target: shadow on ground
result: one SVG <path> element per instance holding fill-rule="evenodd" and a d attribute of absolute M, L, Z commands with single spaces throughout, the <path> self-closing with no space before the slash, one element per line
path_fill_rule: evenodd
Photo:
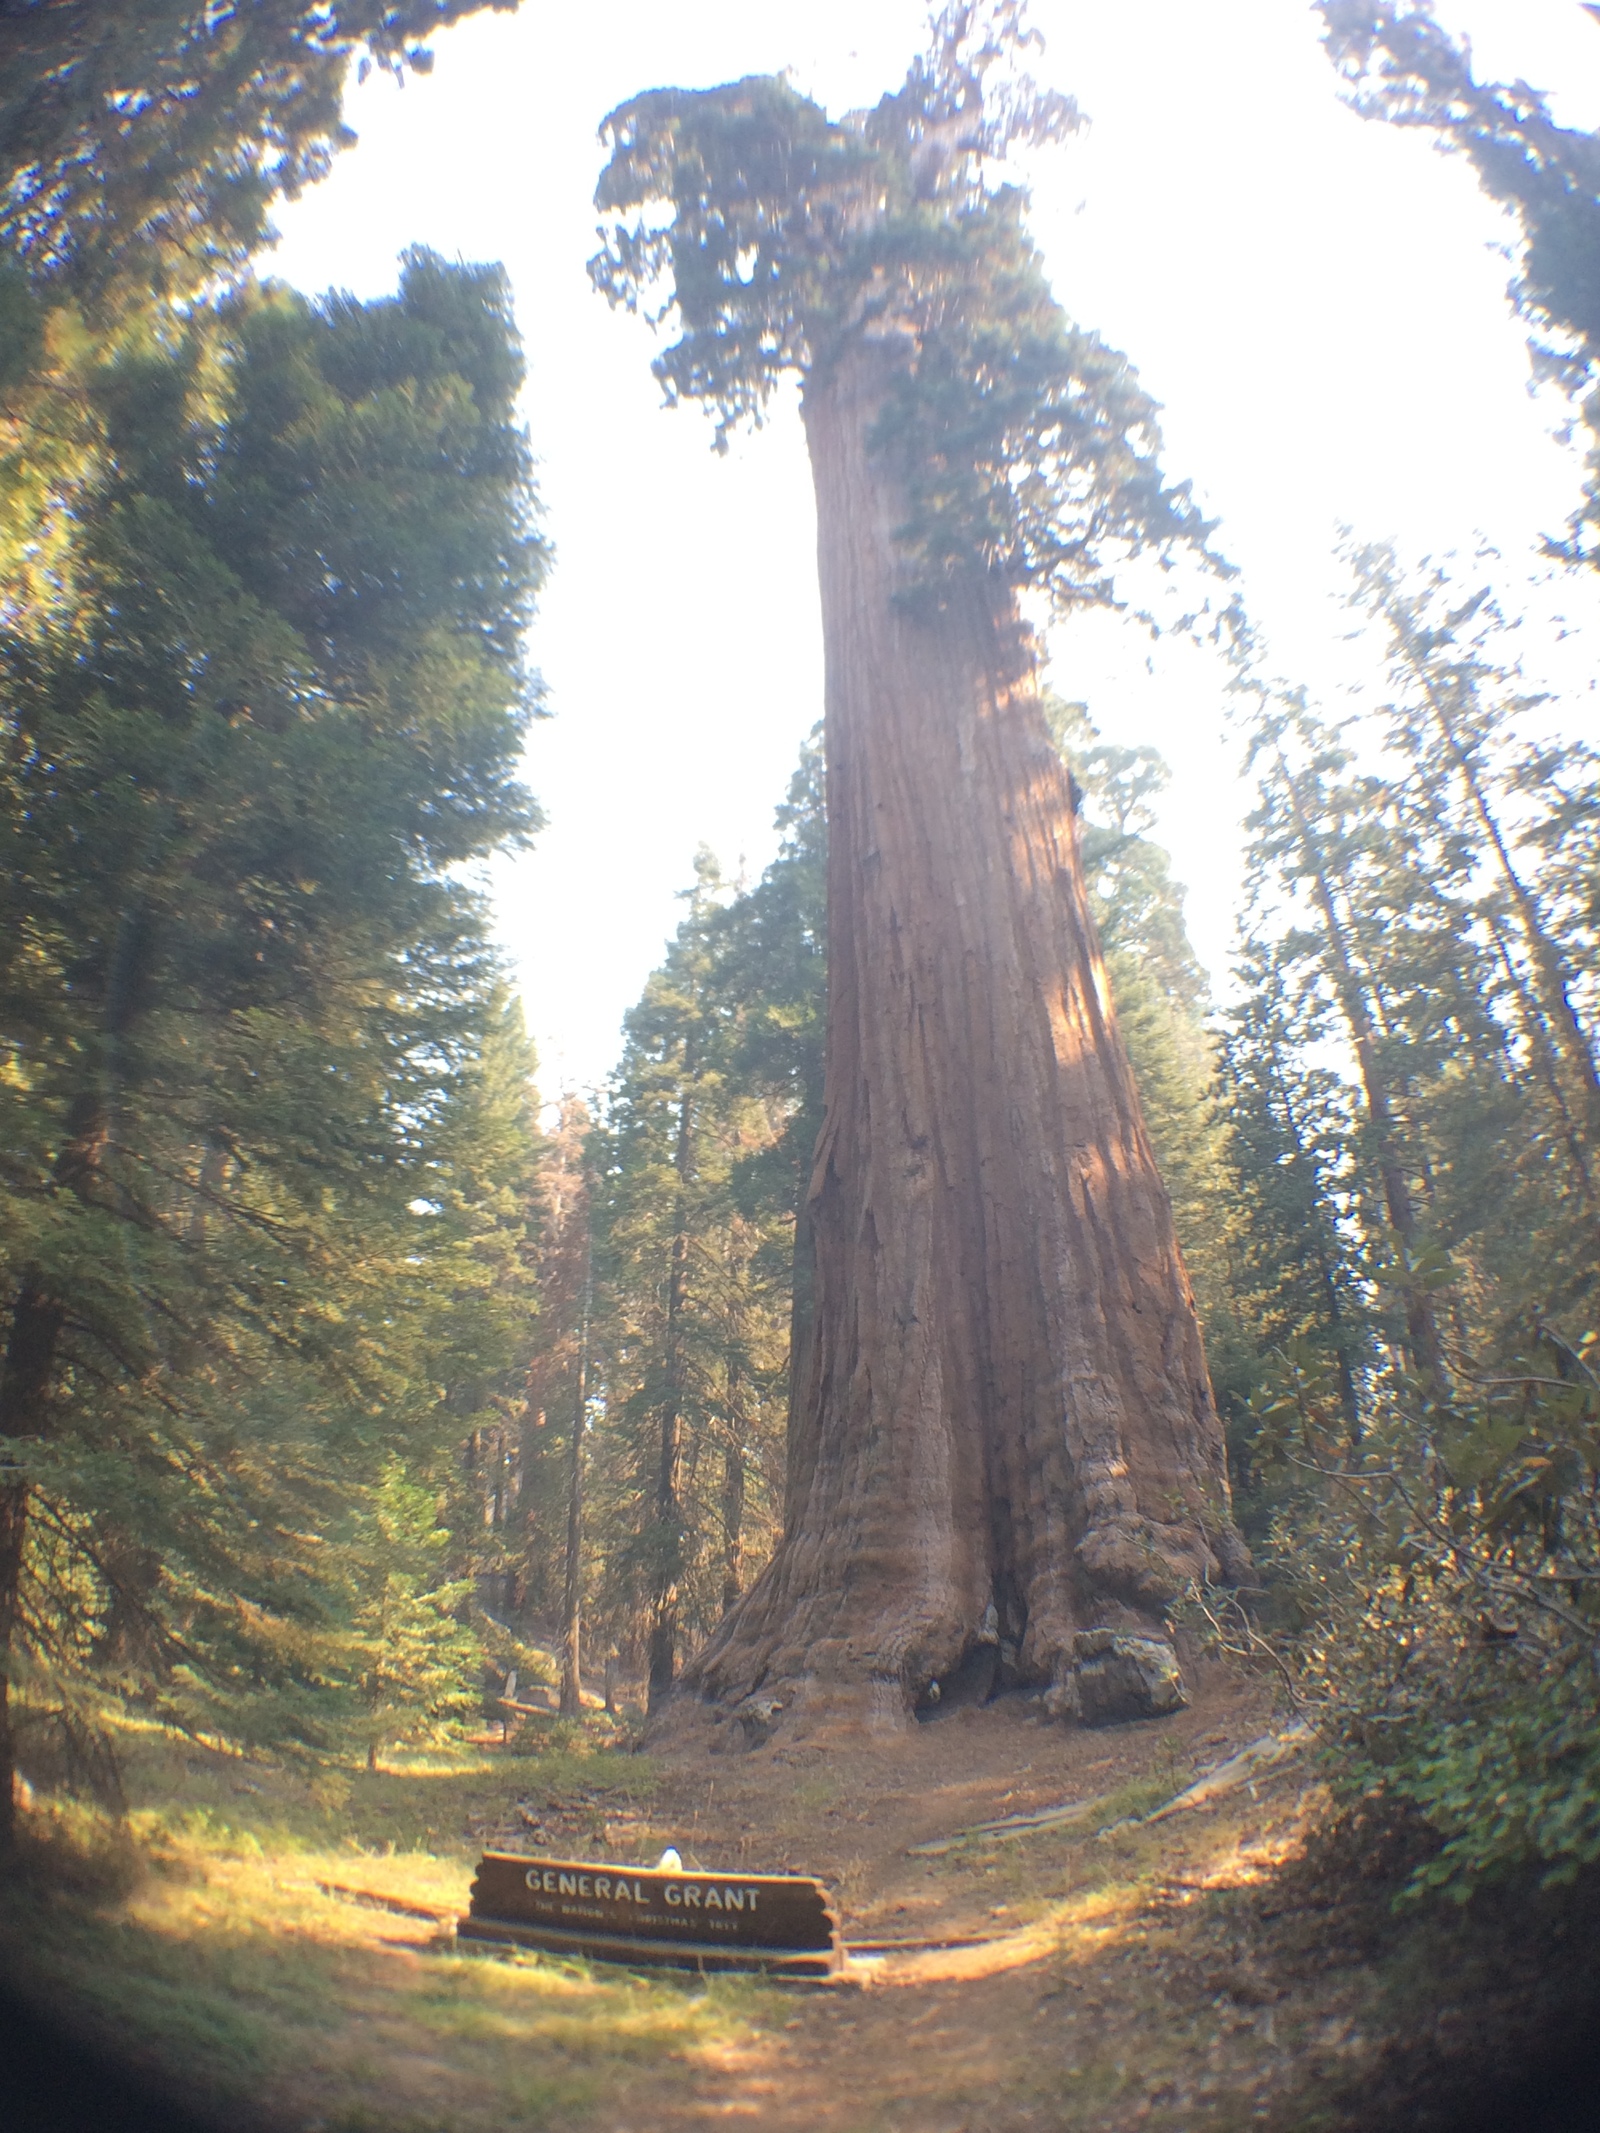
<path fill-rule="evenodd" d="M 147 2075 L 139 2075 L 44 2016 L 38 2007 L 8 1992 L 0 1994 L 0 2066 L 3 2070 L 4 2104 L 0 2119 L 13 2133 L 225 2133 L 220 2117 L 199 2115 Z M 230 2111 L 226 2133 L 254 2133 L 236 2111 Z"/>

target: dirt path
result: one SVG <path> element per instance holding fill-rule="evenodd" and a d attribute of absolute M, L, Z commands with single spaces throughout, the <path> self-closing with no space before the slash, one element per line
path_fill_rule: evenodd
<path fill-rule="evenodd" d="M 690 1865 L 815 1872 L 836 1892 L 845 1937 L 982 1943 L 913 1951 L 868 1965 L 862 1991 L 791 1994 L 789 2011 L 746 2043 L 716 2053 L 659 2122 L 685 2128 L 746 2121 L 774 2131 L 1010 2133 L 1009 2129 L 1264 2124 L 1317 2063 L 1360 2053 L 1347 1981 L 1266 1974 L 1238 1911 L 1293 1846 L 1314 1789 L 1304 1758 L 1292 1758 L 1202 1809 L 1147 1824 L 1141 1817 L 1278 1724 L 1260 1687 L 1214 1676 L 1191 1709 L 1167 1721 L 1091 1732 L 1054 1726 L 1021 1702 L 953 1712 L 892 1742 L 777 1743 L 733 1759 L 666 1755 L 648 1816 L 606 1830 L 641 1856 L 656 1842 L 676 1842 Z M 984 1823 L 1074 1801 L 1091 1810 L 1074 1825 L 958 1841 L 931 1856 L 923 1848 Z M 554 1817 L 523 1819 L 507 1840 L 561 1835 Z M 600 2121 L 620 2133 L 638 2133 L 637 2101 Z"/>
<path fill-rule="evenodd" d="M 1323 1805 L 1314 1752 L 1302 1746 L 1177 1813 L 1161 1806 L 1283 1725 L 1262 1686 L 1213 1671 L 1172 1719 L 1097 1731 L 1063 1728 L 1020 1700 L 948 1713 L 891 1740 L 774 1741 L 746 1755 L 712 1758 L 681 1748 L 637 1758 L 552 1729 L 503 1748 L 485 1741 L 459 1766 L 388 1771 L 319 1808 L 292 1774 L 160 1752 L 142 1780 L 168 1801 L 145 1863 L 74 1895 L 62 1884 L 0 1910 L 0 1962 L 54 2014 L 81 2010 L 102 2047 L 170 2080 L 221 2124 L 296 2133 L 688 2133 L 744 2123 L 777 2133 L 1373 2133 L 1583 2133 L 1594 2115 L 1561 2118 L 1504 2098 L 1507 2064 L 1591 2035 L 1600 1947 L 1549 1949 L 1551 1926 L 1522 1895 L 1501 1916 L 1408 1925 L 1389 1908 L 1404 1863 L 1357 1838 L 1338 1857 L 1299 1858 Z M 648 1863 L 670 1842 L 692 1867 L 816 1873 L 835 1893 L 847 1942 L 917 1943 L 862 1961 L 856 1988 L 814 1990 L 457 1952 L 452 1933 L 481 1847 Z M 1034 1828 L 979 1832 L 1071 1802 L 1083 1811 Z"/>

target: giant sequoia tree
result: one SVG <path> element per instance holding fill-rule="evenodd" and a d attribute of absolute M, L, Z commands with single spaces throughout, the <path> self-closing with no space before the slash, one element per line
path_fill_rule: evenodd
<path fill-rule="evenodd" d="M 1193 1581 L 1228 1575 L 1242 1559 L 1193 1301 L 1116 1024 L 1085 895 L 1072 787 L 1048 736 L 1017 596 L 1043 586 L 1062 610 L 1109 600 L 1119 559 L 1205 541 L 1193 505 L 1159 473 L 1154 409 L 1125 362 L 1056 306 L 1023 225 L 1024 197 L 992 174 L 1012 142 L 1056 138 L 1077 124 L 1073 106 L 1019 79 L 1017 9 L 954 6 L 897 95 L 837 123 L 778 78 L 641 96 L 612 114 L 599 205 L 616 216 L 593 271 L 607 295 L 632 307 L 663 291 L 681 332 L 656 365 L 669 397 L 709 402 L 722 428 L 759 415 L 782 375 L 797 373 L 815 480 L 826 665 L 829 993 L 825 1110 L 801 1226 L 811 1316 L 795 1344 L 785 1536 L 770 1567 L 697 1659 L 686 1681 L 754 1729 L 780 1704 L 901 1718 L 934 1682 L 1004 1666 L 1092 1718 L 1168 1708 L 1182 1696 L 1163 1611 Z"/>

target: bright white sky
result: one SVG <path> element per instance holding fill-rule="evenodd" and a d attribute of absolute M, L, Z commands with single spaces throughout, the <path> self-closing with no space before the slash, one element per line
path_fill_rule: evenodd
<path fill-rule="evenodd" d="M 361 138 L 325 183 L 279 216 L 284 239 L 270 268 L 308 290 L 390 291 L 404 245 L 508 265 L 530 366 L 526 410 L 556 562 L 532 641 L 553 716 L 534 730 L 526 773 L 550 820 L 535 850 L 496 871 L 498 925 L 519 969 L 545 1095 L 599 1084 L 618 1052 L 621 1019 L 674 927 L 699 843 L 755 876 L 775 848 L 770 819 L 822 699 L 812 497 L 794 406 L 718 461 L 697 411 L 662 412 L 646 327 L 610 312 L 588 285 L 601 116 L 646 86 L 698 86 L 784 68 L 834 113 L 868 103 L 899 83 L 925 32 L 923 0 L 591 0 L 583 10 L 526 0 L 517 15 L 479 17 L 439 38 L 434 75 L 399 87 L 379 76 L 351 94 L 347 115 Z M 1514 595 L 1542 532 L 1559 531 L 1577 496 L 1577 456 L 1554 439 L 1560 404 L 1530 398 L 1524 337 L 1505 304 L 1507 223 L 1481 198 L 1469 168 L 1343 109 L 1305 0 L 1033 0 L 1048 45 L 1036 72 L 1077 96 L 1091 129 L 1034 166 L 1035 228 L 1067 310 L 1130 354 L 1164 411 L 1168 474 L 1193 479 L 1281 671 L 1326 696 L 1354 672 L 1332 549 L 1340 523 L 1418 554 L 1495 541 Z M 1239 819 L 1248 804 L 1222 714 L 1222 673 L 1207 655 L 1096 616 L 1054 633 L 1051 681 L 1088 704 L 1108 740 L 1158 745 L 1175 770 L 1159 832 L 1173 852 L 1201 957 L 1222 977 L 1237 899 Z M 1600 29 L 1573 0 L 1441 0 L 1441 18 L 1472 35 L 1481 73 L 1547 88 L 1566 124 L 1600 125 Z M 1594 724 L 1593 696 L 1568 702 L 1564 722 Z M 1549 595 L 1572 609 L 1589 595 L 1568 583 Z"/>

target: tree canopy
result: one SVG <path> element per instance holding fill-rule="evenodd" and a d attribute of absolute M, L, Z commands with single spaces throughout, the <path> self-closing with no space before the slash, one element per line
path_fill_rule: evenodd
<path fill-rule="evenodd" d="M 1033 87 L 1019 65 L 1029 41 L 1016 0 L 984 8 L 962 0 L 937 16 L 930 49 L 876 108 L 834 120 L 780 78 L 755 77 L 707 91 L 655 90 L 614 110 L 602 129 L 612 148 L 596 197 L 610 224 L 590 272 L 608 299 L 680 329 L 654 366 L 670 401 L 701 400 L 716 414 L 719 446 L 737 423 L 759 420 L 780 376 L 819 380 L 863 337 L 903 348 L 874 435 L 907 499 L 900 539 L 930 591 L 973 571 L 1011 586 L 1040 585 L 1062 607 L 1110 598 L 1109 556 L 1204 542 L 1208 530 L 1183 484 L 1169 485 L 1160 473 L 1157 411 L 1126 359 L 1061 312 L 1025 226 L 1026 192 L 996 175 L 1010 149 L 1061 140 L 1081 122 L 1072 100 Z"/>
<path fill-rule="evenodd" d="M 1535 329 L 1532 345 L 1536 369 L 1578 400 L 1591 435 L 1600 436 L 1600 136 L 1557 124 L 1546 95 L 1520 80 L 1510 84 L 1481 82 L 1474 74 L 1470 46 L 1437 23 L 1429 0 L 1319 0 L 1330 56 L 1350 85 L 1352 100 L 1365 115 L 1432 133 L 1442 149 L 1469 159 L 1485 192 L 1517 218 L 1521 231 L 1520 260 L 1509 292 L 1518 310 Z M 1600 451 L 1591 452 L 1584 503 L 1574 517 L 1568 554 L 1594 563 L 1600 512 Z"/>
<path fill-rule="evenodd" d="M 430 35 L 485 7 L 514 8 L 514 0 L 209 0 L 24 0 L 0 17 L 0 235 L 31 267 L 90 289 L 129 261 L 182 282 L 241 267 L 266 234 L 266 214 L 274 196 L 293 196 L 324 173 L 333 154 L 353 138 L 341 115 L 342 92 L 352 60 L 402 73 L 431 65 Z"/>
<path fill-rule="evenodd" d="M 339 103 L 350 64 L 425 69 L 430 34 L 473 11 L 463 0 L 24 2 L 0 18 L 0 905 L 0 1844 L 10 1840 L 15 1762 L 115 1791 L 114 1728 L 130 1704 L 188 1731 L 318 1756 L 425 1733 L 462 1711 L 474 1556 L 458 1540 L 460 1440 L 514 1385 L 528 1350 L 532 1059 L 489 943 L 474 865 L 539 824 L 516 765 L 538 692 L 522 644 L 546 558 L 515 401 L 523 370 L 504 273 L 407 253 L 393 298 L 308 300 L 251 275 L 271 202 L 316 179 L 348 138 Z"/>

